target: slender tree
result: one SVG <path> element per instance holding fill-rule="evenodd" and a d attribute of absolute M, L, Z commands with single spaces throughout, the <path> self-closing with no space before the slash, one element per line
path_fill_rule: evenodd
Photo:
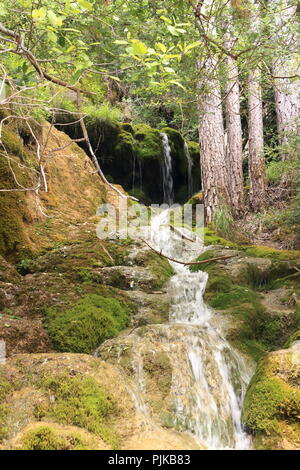
<path fill-rule="evenodd" d="M 265 205 L 266 187 L 266 169 L 264 155 L 263 113 L 262 102 L 262 95 L 260 82 L 261 76 L 260 70 L 257 65 L 254 70 L 250 70 L 248 76 L 248 123 L 249 145 L 249 169 L 250 191 L 250 203 L 253 210 L 258 211 L 262 209 Z M 260 25 L 257 18 L 258 11 L 255 0 L 250 0 L 253 4 L 254 8 L 250 23 L 250 28 L 257 34 Z"/>
<path fill-rule="evenodd" d="M 230 195 L 233 211 L 235 215 L 243 214 L 244 208 L 243 173 L 243 155 L 242 132 L 240 109 L 240 99 L 239 72 L 236 60 L 228 55 L 225 57 L 226 63 L 225 105 L 226 119 L 227 146 L 227 157 L 229 169 L 229 175 Z M 225 29 L 225 48 L 230 51 L 233 47 L 236 40 L 233 29 L 233 18 L 231 14 L 224 23 Z"/>
<path fill-rule="evenodd" d="M 295 46 L 299 37 L 296 30 L 297 22 L 296 11 L 297 13 L 297 5 L 285 0 L 273 0 L 274 5 L 277 10 L 274 15 L 276 28 L 275 27 L 276 34 L 280 47 L 280 54 L 274 62 L 272 71 L 274 82 L 274 90 L 278 132 L 281 146 L 284 146 L 288 144 L 291 137 L 296 134 L 299 129 L 300 105 L 299 76 L 300 78 L 300 66 L 298 58 L 295 54 Z M 286 152 L 283 150 L 281 154 L 282 159 L 286 159 Z"/>
<path fill-rule="evenodd" d="M 218 66 L 218 62 L 212 49 L 208 47 L 208 54 L 205 54 L 205 58 L 198 61 L 198 105 L 199 125 L 200 159 L 202 175 L 202 186 L 204 193 L 204 202 L 207 222 L 211 222 L 215 211 L 218 206 L 230 204 L 228 176 L 228 169 L 226 165 L 225 150 L 225 142 L 221 94 L 220 83 L 217 76 Z M 206 0 L 198 2 L 194 10 L 197 25 L 200 32 L 204 36 L 210 33 L 214 30 L 213 21 L 202 21 L 208 8 L 212 6 L 213 0 Z"/>

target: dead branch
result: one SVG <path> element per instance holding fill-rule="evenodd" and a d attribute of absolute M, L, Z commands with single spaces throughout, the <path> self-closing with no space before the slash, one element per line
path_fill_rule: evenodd
<path fill-rule="evenodd" d="M 163 254 L 162 252 L 155 249 L 151 246 L 150 246 L 146 240 L 143 240 L 146 245 L 154 252 L 160 256 L 169 260 L 170 261 L 180 264 L 185 265 L 200 265 L 212 262 L 224 260 L 232 258 L 236 256 L 238 255 L 233 255 L 227 256 L 217 257 L 205 260 L 194 262 L 185 262 L 178 260 L 174 259 Z"/>
<path fill-rule="evenodd" d="M 183 238 L 183 239 L 187 239 L 186 240 L 191 242 L 195 242 L 195 239 L 192 239 L 187 236 L 180 231 L 179 229 L 174 226 L 170 224 L 170 227 L 171 231 L 172 231 Z"/>

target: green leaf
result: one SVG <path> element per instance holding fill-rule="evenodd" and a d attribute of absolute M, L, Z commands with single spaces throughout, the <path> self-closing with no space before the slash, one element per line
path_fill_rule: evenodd
<path fill-rule="evenodd" d="M 197 46 L 201 45 L 201 42 L 199 41 L 192 43 L 185 47 L 184 51 L 185 53 L 193 49 L 194 48 L 199 47 Z"/>
<path fill-rule="evenodd" d="M 32 12 L 32 18 L 37 21 L 41 21 L 45 19 L 47 11 L 45 7 L 43 7 L 39 9 L 34 9 Z"/>
<path fill-rule="evenodd" d="M 186 88 L 179 82 L 175 80 L 170 80 L 170 83 L 175 85 L 184 90 L 185 92 L 186 90 Z"/>
<path fill-rule="evenodd" d="M 48 31 L 47 35 L 49 40 L 52 42 L 57 42 L 57 35 L 52 31 Z"/>
<path fill-rule="evenodd" d="M 159 42 L 159 43 L 156 44 L 157 49 L 161 50 L 163 53 L 166 53 L 167 49 L 165 45 Z"/>
<path fill-rule="evenodd" d="M 119 77 L 114 76 L 110 75 L 108 75 L 108 77 L 116 81 L 120 82 L 121 81 Z"/>
<path fill-rule="evenodd" d="M 169 24 L 172 24 L 172 21 L 164 16 L 160 16 L 160 20 L 161 18 L 165 23 Z"/>
<path fill-rule="evenodd" d="M 171 35 L 175 36 L 179 36 L 179 34 L 177 30 L 174 26 L 170 25 L 167 25 L 167 27 L 168 31 L 172 34 Z"/>
<path fill-rule="evenodd" d="M 135 39 L 131 41 L 132 45 L 132 50 L 134 55 L 143 55 L 147 54 L 148 50 L 147 46 L 145 44 L 138 40 Z"/>
<path fill-rule="evenodd" d="M 51 10 L 49 10 L 47 14 L 49 20 L 52 26 L 54 27 L 58 26 L 58 19 L 55 13 Z"/>
<path fill-rule="evenodd" d="M 93 4 L 86 0 L 77 0 L 78 5 L 84 9 L 91 10 L 93 9 Z"/>
<path fill-rule="evenodd" d="M 116 40 L 115 39 L 114 44 L 121 45 L 128 45 L 128 41 L 122 40 Z"/>
<path fill-rule="evenodd" d="M 3 5 L 0 4 L 0 16 L 5 16 L 9 13 L 8 12 L 7 8 Z"/>
<path fill-rule="evenodd" d="M 171 74 L 175 73 L 175 70 L 173 68 L 169 67 L 164 67 L 164 70 L 168 73 L 173 73 Z"/>

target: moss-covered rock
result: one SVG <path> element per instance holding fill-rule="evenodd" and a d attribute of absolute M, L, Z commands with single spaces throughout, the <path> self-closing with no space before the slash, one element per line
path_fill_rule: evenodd
<path fill-rule="evenodd" d="M 116 336 L 120 330 L 124 329 L 130 323 L 130 308 L 124 303 L 112 297 L 105 297 L 95 294 L 90 294 L 84 296 L 75 303 L 70 305 L 68 309 L 60 311 L 54 308 L 46 310 L 46 323 L 48 332 L 54 346 L 59 351 L 86 353 L 91 353 L 106 339 Z"/>
<path fill-rule="evenodd" d="M 245 253 L 249 256 L 254 256 L 264 258 L 270 258 L 274 260 L 284 261 L 287 260 L 300 260 L 300 250 L 280 250 L 265 246 L 250 246 L 245 249 Z"/>
<path fill-rule="evenodd" d="M 215 247 L 204 252 L 198 259 L 203 261 L 220 256 L 233 256 L 230 259 L 218 262 L 213 262 L 191 267 L 192 271 L 202 270 L 208 273 L 209 277 L 204 297 L 211 307 L 231 319 L 234 326 L 227 332 L 228 339 L 238 348 L 256 360 L 268 351 L 272 351 L 284 346 L 290 335 L 300 327 L 300 317 L 298 307 L 290 307 L 280 302 L 281 290 L 277 294 L 274 290 L 274 284 L 279 273 L 292 268 L 286 265 L 287 261 L 281 261 L 280 271 L 277 265 L 278 261 L 267 258 L 246 257 L 243 251 L 223 249 Z"/>
<path fill-rule="evenodd" d="M 157 424 L 145 422 L 145 416 L 140 416 L 136 411 L 135 404 L 130 389 L 132 385 L 127 374 L 123 373 L 120 369 L 91 356 L 79 354 L 45 354 L 41 355 L 19 355 L 0 365 L 0 398 L 1 402 L 0 421 L 0 449 L 45 450 L 62 450 L 139 449 L 184 449 L 199 448 L 193 439 L 186 434 L 164 429 Z M 164 366 L 164 362 L 160 362 L 160 369 Z M 5 405 L 4 420 L 2 410 Z"/>
<path fill-rule="evenodd" d="M 156 129 L 152 128 L 145 124 L 139 124 L 134 126 L 134 137 L 137 142 L 137 157 L 141 160 L 152 160 L 163 161 L 162 140 L 160 132 Z"/>
<path fill-rule="evenodd" d="M 300 425 L 299 421 L 300 407 L 300 350 L 295 348 L 287 350 L 277 351 L 268 355 L 261 360 L 258 365 L 257 370 L 251 382 L 246 395 L 243 412 L 243 422 L 246 427 L 254 436 L 254 441 L 256 449 L 272 450 L 281 449 L 299 449 L 300 443 Z"/>
<path fill-rule="evenodd" d="M 87 431 L 78 427 L 64 425 L 64 426 L 51 422 L 42 422 L 44 423 L 34 422 L 25 428 L 23 433 L 11 442 L 11 448 L 17 450 L 84 450 L 105 450 L 109 449 L 109 445 L 102 440 L 102 439 Z"/>
<path fill-rule="evenodd" d="M 15 261 L 23 260 L 39 250 L 67 240 L 77 224 L 95 215 L 97 206 L 105 198 L 106 192 L 104 185 L 92 169 L 92 165 L 86 154 L 73 142 L 72 146 L 68 136 L 52 128 L 50 135 L 46 123 L 39 130 L 39 137 L 42 141 L 47 142 L 47 146 L 44 150 L 45 156 L 49 151 L 52 156 L 47 162 L 47 192 L 42 185 L 36 193 L 38 164 L 36 153 L 25 137 L 21 140 L 13 124 L 9 123 L 3 130 L 2 139 L 3 145 L 7 150 L 7 156 L 3 153 L 0 159 L 0 184 L 2 189 L 14 189 L 14 191 L 0 192 L 0 252 L 5 258 Z M 64 148 L 61 152 L 57 152 L 58 147 Z M 23 188 L 29 188 L 26 192 Z"/>

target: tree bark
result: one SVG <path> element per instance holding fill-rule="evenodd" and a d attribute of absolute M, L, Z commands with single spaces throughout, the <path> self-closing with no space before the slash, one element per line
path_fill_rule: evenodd
<path fill-rule="evenodd" d="M 299 79 L 300 73 L 300 67 L 298 58 L 294 55 L 288 52 L 290 48 L 294 49 L 294 46 L 297 42 L 296 32 L 293 32 L 293 23 L 297 21 L 296 13 L 297 9 L 296 5 L 288 7 L 288 2 L 282 9 L 278 11 L 275 17 L 276 28 L 278 29 L 277 36 L 278 42 L 283 42 L 281 49 L 284 53 L 276 59 L 273 65 L 272 72 L 274 79 L 274 90 L 277 119 L 277 127 L 279 136 L 280 144 L 284 146 L 288 145 L 292 137 L 296 135 L 299 129 L 300 105 Z M 287 156 L 286 152 L 282 148 L 281 157 L 284 160 Z M 278 4 L 278 0 L 275 0 L 275 4 Z M 295 77 L 295 79 L 288 78 Z"/>
<path fill-rule="evenodd" d="M 202 66 L 198 64 L 200 76 L 205 78 L 200 79 L 198 83 L 198 102 L 199 124 L 200 157 L 201 169 L 202 187 L 204 194 L 204 202 L 206 218 L 208 222 L 212 221 L 214 212 L 218 206 L 229 205 L 230 201 L 228 186 L 228 174 L 226 166 L 224 132 L 220 83 L 216 78 L 210 77 L 214 72 L 216 64 L 214 59 L 210 58 Z"/>
<path fill-rule="evenodd" d="M 249 168 L 250 190 L 250 204 L 254 211 L 258 211 L 264 208 L 265 204 L 266 182 L 266 170 L 264 156 L 264 146 L 263 125 L 262 104 L 261 89 L 259 81 L 260 79 L 260 71 L 257 69 L 249 72 L 248 81 L 248 121 L 249 143 Z"/>
<path fill-rule="evenodd" d="M 234 214 L 238 216 L 242 214 L 244 210 L 243 170 L 243 154 L 242 133 L 242 129 L 240 111 L 240 89 L 238 79 L 238 69 L 236 61 L 227 55 L 226 64 L 227 79 L 225 87 L 226 128 L 227 136 L 227 158 L 229 166 L 229 178 L 231 202 Z M 229 36 L 225 44 L 227 48 L 231 49 L 232 37 L 229 32 Z"/>
<path fill-rule="evenodd" d="M 203 59 L 198 61 L 197 65 L 199 77 L 197 84 L 198 97 L 197 95 L 199 127 L 200 156 L 202 187 L 204 195 L 205 216 L 207 222 L 211 222 L 216 208 L 221 206 L 230 204 L 228 172 L 226 163 L 225 140 L 220 83 L 218 77 L 218 63 L 215 57 L 215 51 L 211 48 L 207 42 L 207 34 L 214 33 L 215 27 L 212 21 L 203 22 L 201 18 L 213 6 L 213 0 L 203 0 L 196 3 L 194 10 L 196 25 L 207 49 L 207 56 Z"/>

